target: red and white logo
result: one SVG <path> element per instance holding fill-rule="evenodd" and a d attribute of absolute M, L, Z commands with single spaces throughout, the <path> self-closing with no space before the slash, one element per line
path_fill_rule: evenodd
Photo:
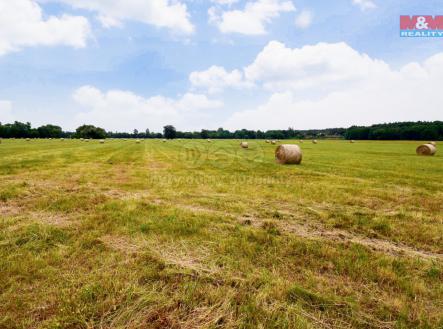
<path fill-rule="evenodd" d="M 436 16 L 428 15 L 416 15 L 414 16 L 404 15 L 400 17 L 400 35 L 403 37 L 443 37 L 443 15 Z"/>

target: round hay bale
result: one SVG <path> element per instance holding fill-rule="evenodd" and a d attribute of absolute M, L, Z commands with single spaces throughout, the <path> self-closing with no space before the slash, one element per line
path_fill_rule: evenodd
<path fill-rule="evenodd" d="M 312 140 L 312 141 L 313 144 L 317 144 L 319 142 L 316 140 Z"/>
<path fill-rule="evenodd" d="M 272 145 L 276 145 L 277 142 L 274 140 L 272 140 L 271 143 Z"/>
<path fill-rule="evenodd" d="M 100 144 L 104 144 L 106 142 L 104 140 L 100 140 L 99 142 Z"/>
<path fill-rule="evenodd" d="M 350 143 L 355 143 L 355 141 L 354 140 L 350 140 Z"/>
<path fill-rule="evenodd" d="M 417 155 L 430 156 L 434 156 L 437 150 L 437 149 L 434 145 L 430 144 L 424 144 L 417 147 L 416 151 Z"/>
<path fill-rule="evenodd" d="M 241 142 L 240 145 L 242 148 L 247 149 L 249 147 L 248 142 Z"/>
<path fill-rule="evenodd" d="M 264 142 L 269 143 L 270 143 L 270 140 L 267 140 Z"/>
<path fill-rule="evenodd" d="M 427 143 L 430 144 L 434 146 L 438 145 L 435 143 L 437 142 L 432 141 L 432 142 Z"/>
<path fill-rule="evenodd" d="M 136 143 L 139 144 L 142 142 L 140 140 L 136 140 Z"/>
<path fill-rule="evenodd" d="M 26 141 L 30 141 L 30 138 L 26 138 Z"/>
<path fill-rule="evenodd" d="M 164 144 L 166 141 L 167 143 L 167 139 L 163 139 Z"/>
<path fill-rule="evenodd" d="M 299 141 L 301 144 L 305 142 L 302 140 Z"/>
<path fill-rule="evenodd" d="M 302 160 L 302 153 L 301 149 L 298 145 L 290 144 L 283 144 L 278 146 L 275 152 L 275 155 L 277 163 L 282 164 L 300 164 Z"/>
<path fill-rule="evenodd" d="M 207 142 L 210 143 L 211 143 L 211 139 L 207 139 Z"/>

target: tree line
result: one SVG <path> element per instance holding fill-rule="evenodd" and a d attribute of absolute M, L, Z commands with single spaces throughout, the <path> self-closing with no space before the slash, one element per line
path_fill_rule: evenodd
<path fill-rule="evenodd" d="M 425 122 L 418 121 L 420 122 L 402 122 L 373 125 L 369 127 L 365 127 L 353 126 L 347 129 L 344 136 L 346 139 L 365 140 L 439 140 L 443 139 L 443 121 Z"/>
<path fill-rule="evenodd" d="M 84 138 L 93 139 L 116 138 L 163 138 L 172 139 L 176 138 L 191 139 L 298 139 L 324 138 L 368 140 L 443 140 L 443 121 L 425 122 L 403 122 L 373 125 L 368 127 L 360 126 L 353 126 L 349 128 L 338 128 L 311 130 L 297 130 L 290 128 L 283 130 L 270 130 L 266 131 L 241 129 L 233 132 L 220 128 L 216 130 L 202 130 L 198 132 L 187 132 L 177 131 L 171 124 L 164 127 L 163 133 L 152 132 L 148 129 L 140 133 L 136 128 L 132 133 L 122 132 L 108 132 L 102 128 L 91 125 L 83 125 L 77 128 L 75 132 L 65 132 L 61 127 L 49 124 L 34 129 L 29 122 L 25 123 L 17 122 L 6 124 L 0 123 L 0 138 Z"/>

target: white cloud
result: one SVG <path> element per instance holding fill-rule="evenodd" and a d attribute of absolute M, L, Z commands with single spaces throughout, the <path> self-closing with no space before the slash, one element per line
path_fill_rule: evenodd
<path fill-rule="evenodd" d="M 240 89 L 243 88 L 249 88 L 253 86 L 253 84 L 249 82 L 244 80 L 244 76 L 242 72 L 238 70 L 234 70 L 228 73 L 223 67 L 215 66 L 211 66 L 208 70 L 197 72 L 192 72 L 189 78 L 193 88 L 198 89 L 203 89 L 210 93 L 217 93 L 222 91 L 227 87 Z"/>
<path fill-rule="evenodd" d="M 338 43 L 334 44 L 324 43 L 292 49 L 277 41 L 272 41 L 260 52 L 252 64 L 244 68 L 246 80 L 256 83 L 261 83 L 265 89 L 272 91 L 300 90 L 314 87 L 318 89 L 326 89 L 347 83 L 354 83 L 359 80 L 373 78 L 390 71 L 388 65 L 381 61 L 372 59 L 368 56 L 358 52 L 345 43 Z"/>
<path fill-rule="evenodd" d="M 162 28 L 168 28 L 181 33 L 189 34 L 194 32 L 194 27 L 189 18 L 190 16 L 188 12 L 186 4 L 176 0 L 111 0 L 38 0 L 45 1 L 62 2 L 70 5 L 75 8 L 90 10 L 98 13 L 98 18 L 105 27 L 119 26 L 123 20 L 132 20 Z"/>
<path fill-rule="evenodd" d="M 219 92 L 226 88 L 249 88 L 253 86 L 257 86 L 273 92 L 298 91 L 305 91 L 315 87 L 317 92 L 331 90 L 335 87 L 358 82 L 363 79 L 376 79 L 389 71 L 389 66 L 384 62 L 372 59 L 365 54 L 360 53 L 353 49 L 345 43 L 338 43 L 334 44 L 322 43 L 315 45 L 292 49 L 277 41 L 271 41 L 256 57 L 254 61 L 246 67 L 228 72 L 222 67 L 213 66 L 204 71 L 192 72 L 190 76 L 191 85 L 195 88 L 205 89 L 210 93 Z"/>
<path fill-rule="evenodd" d="M 12 108 L 12 103 L 9 101 L 0 100 L 0 123 L 4 124 L 6 123 L 10 123 L 13 121 Z"/>
<path fill-rule="evenodd" d="M 410 63 L 398 70 L 393 69 L 383 62 L 359 53 L 343 43 L 337 44 L 321 44 L 291 50 L 280 44 L 274 42 L 258 55 L 256 60 L 249 68 L 249 78 L 260 80 L 272 93 L 265 104 L 235 113 L 225 122 L 224 126 L 231 129 L 247 128 L 262 129 L 282 129 L 292 126 L 299 129 L 311 128 L 344 127 L 356 124 L 362 125 L 391 121 L 442 120 L 441 105 L 443 101 L 443 94 L 438 90 L 443 83 L 443 53 L 435 55 L 422 63 Z M 273 62 L 267 55 L 271 49 L 274 53 Z"/>
<path fill-rule="evenodd" d="M 377 8 L 377 5 L 371 0 L 352 0 L 352 3 L 357 6 L 359 6 L 362 11 L 370 10 L 373 9 Z"/>
<path fill-rule="evenodd" d="M 247 35 L 262 35 L 267 33 L 266 29 L 266 25 L 270 23 L 273 19 L 277 17 L 283 12 L 290 12 L 296 9 L 291 1 L 279 0 L 255 0 L 247 3 L 243 10 L 234 10 L 222 11 L 218 10 L 214 7 L 210 8 L 208 12 L 209 16 L 209 21 L 217 26 L 222 33 L 237 33 Z"/>
<path fill-rule="evenodd" d="M 139 96 L 129 91 L 113 90 L 104 92 L 92 86 L 83 86 L 74 92 L 73 97 L 76 102 L 87 109 L 87 111 L 79 113 L 75 121 L 77 125 L 85 123 L 89 123 L 104 127 L 105 129 L 119 131 L 131 131 L 135 128 L 140 129 L 144 129 L 149 128 L 156 131 L 161 131 L 163 126 L 167 124 L 172 124 L 181 129 L 185 129 L 198 122 L 202 116 L 202 111 L 216 109 L 223 106 L 223 102 L 208 99 L 207 96 L 203 95 L 188 93 L 177 99 L 168 98 L 161 96 L 157 96 L 146 98 Z"/>
<path fill-rule="evenodd" d="M 307 10 L 303 10 L 296 18 L 295 21 L 295 25 L 297 28 L 304 29 L 308 28 L 312 23 L 313 17 L 313 15 L 311 11 Z"/>
<path fill-rule="evenodd" d="M 85 47 L 87 40 L 90 35 L 90 27 L 86 18 L 79 16 L 74 16 L 64 15 L 60 17 L 51 16 L 45 19 L 43 16 L 42 10 L 38 4 L 31 0 L 0 0 L 0 56 L 13 51 L 17 51 L 24 47 L 38 46 L 41 45 L 47 46 L 64 45 L 78 48 Z"/>
<path fill-rule="evenodd" d="M 99 20 L 103 27 L 107 28 L 122 27 L 122 22 L 117 19 L 113 17 L 109 16 L 98 15 L 97 18 Z"/>
<path fill-rule="evenodd" d="M 238 2 L 240 0 L 211 0 L 211 2 L 221 5 L 229 5 L 229 6 L 233 4 Z"/>

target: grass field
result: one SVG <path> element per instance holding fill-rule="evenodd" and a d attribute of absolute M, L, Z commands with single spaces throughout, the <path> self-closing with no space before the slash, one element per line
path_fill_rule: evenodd
<path fill-rule="evenodd" d="M 151 140 L 142 142 L 109 140 L 104 144 L 66 140 L 2 140 L 0 151 L 0 328 L 443 328 L 443 151 L 432 157 L 415 156 L 416 142 L 370 142 L 320 141 L 317 145 L 304 141 L 302 166 L 280 166 L 274 160 L 275 146 L 252 140 L 248 150 L 241 149 L 238 141 L 171 141 Z"/>

